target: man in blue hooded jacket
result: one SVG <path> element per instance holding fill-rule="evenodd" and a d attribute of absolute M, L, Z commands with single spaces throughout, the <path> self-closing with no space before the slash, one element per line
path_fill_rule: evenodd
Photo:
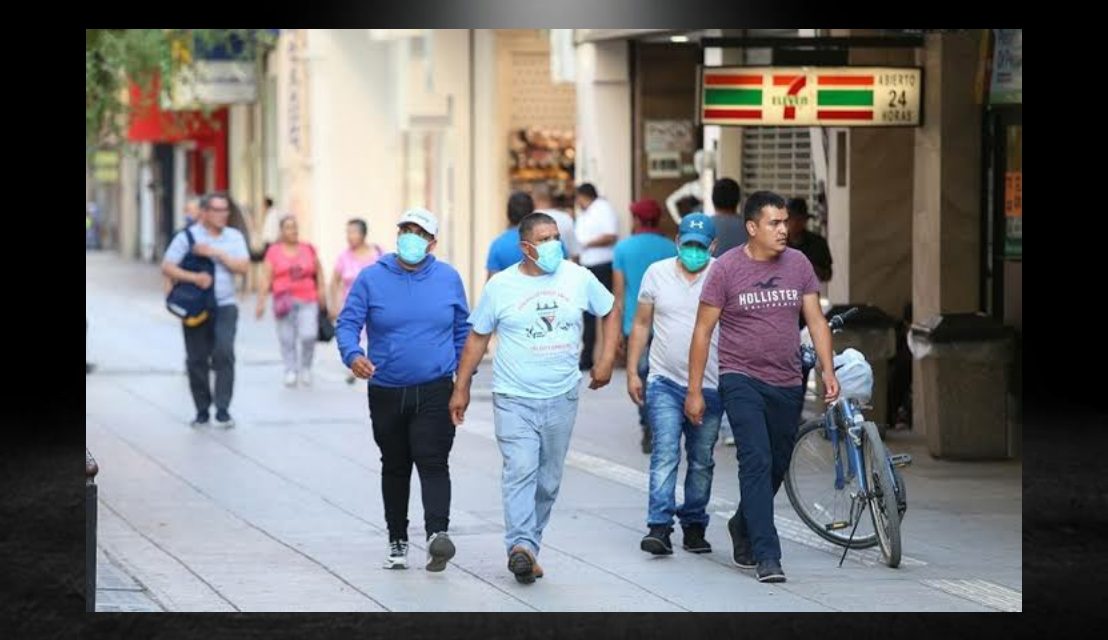
<path fill-rule="evenodd" d="M 398 250 L 359 272 L 336 322 L 336 339 L 343 363 L 358 377 L 368 380 L 369 407 L 374 439 L 382 453 L 382 492 L 390 545 L 384 567 L 392 569 L 407 569 L 409 489 L 413 463 L 420 476 L 427 542 L 427 571 L 443 571 L 456 550 L 447 533 L 451 491 L 448 458 L 456 431 L 448 410 L 454 375 L 470 326 L 467 320 L 469 312 L 462 281 L 456 269 L 430 255 L 437 243 L 438 222 L 434 215 L 424 209 L 410 209 L 398 221 Z M 364 326 L 368 340 L 368 354 L 362 351 L 358 341 Z"/>

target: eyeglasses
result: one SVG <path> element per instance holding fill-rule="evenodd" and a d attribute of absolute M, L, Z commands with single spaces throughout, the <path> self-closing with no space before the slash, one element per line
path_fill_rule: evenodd
<path fill-rule="evenodd" d="M 215 212 L 227 212 L 229 211 L 229 207 L 209 207 L 209 210 Z"/>

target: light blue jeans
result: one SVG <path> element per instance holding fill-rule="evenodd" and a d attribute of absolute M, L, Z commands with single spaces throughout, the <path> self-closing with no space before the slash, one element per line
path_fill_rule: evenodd
<path fill-rule="evenodd" d="M 575 388 L 564 394 L 549 398 L 534 399 L 495 393 L 493 399 L 495 432 L 503 460 L 502 493 L 505 524 L 505 544 L 508 551 L 518 544 L 527 547 L 535 556 L 539 552 L 543 531 L 549 520 L 553 505 L 558 493 L 577 411 L 579 390 Z"/>

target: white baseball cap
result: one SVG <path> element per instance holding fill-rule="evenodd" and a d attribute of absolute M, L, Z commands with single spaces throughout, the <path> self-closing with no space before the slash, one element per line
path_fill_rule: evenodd
<path fill-rule="evenodd" d="M 414 208 L 406 211 L 397 224 L 398 227 L 408 223 L 412 223 L 417 225 L 433 236 L 437 236 L 438 226 L 438 219 L 430 212 L 421 208 Z"/>

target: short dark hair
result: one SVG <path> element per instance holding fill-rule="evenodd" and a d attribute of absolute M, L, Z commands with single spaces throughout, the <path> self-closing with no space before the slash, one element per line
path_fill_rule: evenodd
<path fill-rule="evenodd" d="M 553 217 L 547 214 L 539 212 L 533 212 L 523 217 L 519 225 L 519 233 L 521 239 L 526 240 L 530 239 L 533 227 L 548 224 L 556 226 L 556 222 Z"/>
<path fill-rule="evenodd" d="M 271 198 L 273 197 L 266 196 L 264 199 L 265 205 L 268 209 L 269 208 L 273 207 L 275 201 Z"/>
<path fill-rule="evenodd" d="M 598 198 L 598 193 L 595 187 L 590 183 L 584 183 L 576 187 L 576 193 L 591 199 L 595 199 Z"/>
<path fill-rule="evenodd" d="M 700 199 L 693 195 L 689 195 L 681 198 L 675 203 L 679 216 L 683 218 L 685 216 L 697 211 L 700 211 L 702 203 Z"/>
<path fill-rule="evenodd" d="M 368 230 L 366 222 L 362 219 L 358 218 L 353 218 L 348 221 L 347 225 L 355 225 L 359 230 L 363 237 L 367 235 Z"/>
<path fill-rule="evenodd" d="M 507 209 L 507 213 L 510 223 L 514 226 L 520 224 L 523 218 L 534 211 L 534 205 L 532 197 L 527 193 L 520 191 L 516 191 L 511 194 L 508 200 Z"/>
<path fill-rule="evenodd" d="M 782 209 L 786 208 L 786 203 L 783 197 L 771 191 L 757 191 L 750 195 L 747 199 L 744 205 L 743 210 L 744 221 L 752 221 L 756 222 L 760 220 L 763 208 L 769 206 Z"/>
<path fill-rule="evenodd" d="M 717 209 L 735 210 L 737 207 L 741 198 L 741 189 L 739 185 L 735 180 L 725 177 L 716 181 L 713 187 L 712 194 L 712 202 Z"/>
<path fill-rule="evenodd" d="M 809 216 L 809 211 L 807 202 L 804 198 L 798 197 L 794 197 L 787 200 L 786 208 L 790 215 L 797 215 L 806 217 Z"/>

